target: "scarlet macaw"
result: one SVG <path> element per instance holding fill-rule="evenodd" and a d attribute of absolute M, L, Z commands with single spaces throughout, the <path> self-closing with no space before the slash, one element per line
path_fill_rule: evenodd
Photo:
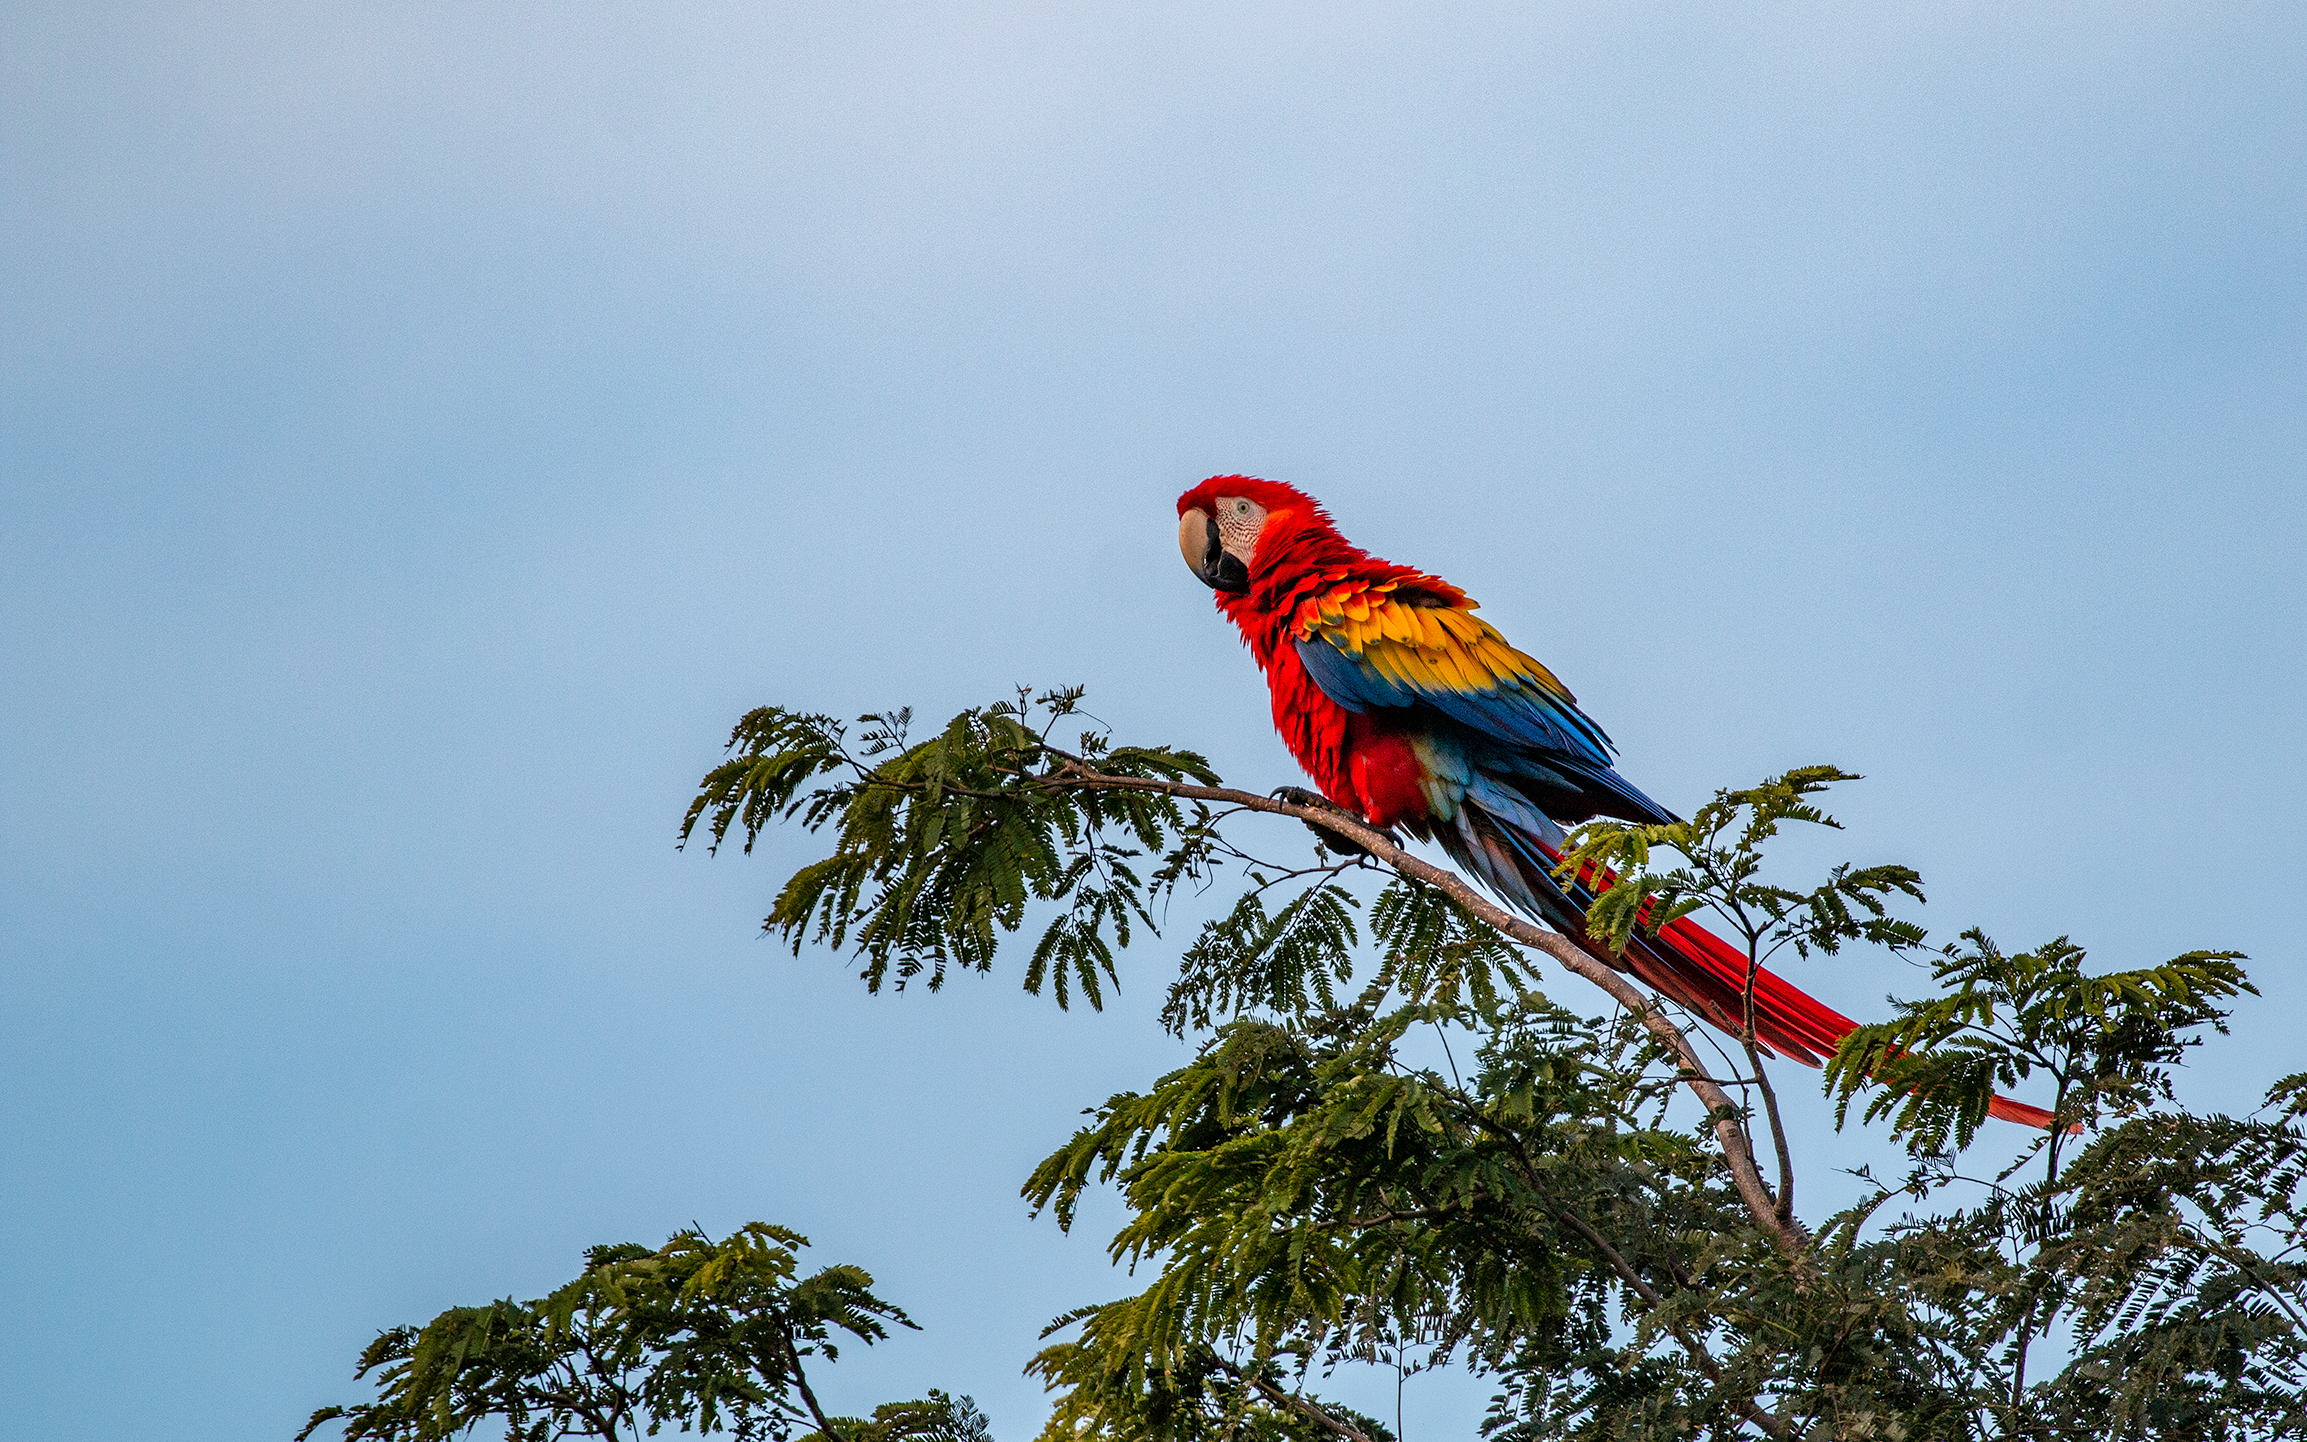
<path fill-rule="evenodd" d="M 1274 721 L 1285 744 L 1330 802 L 1378 827 L 1432 840 L 1500 897 L 1727 1033 L 1741 1032 L 1747 957 L 1685 917 L 1611 955 L 1588 937 L 1584 920 L 1587 887 L 1559 885 L 1552 873 L 1569 826 L 1597 816 L 1660 824 L 1675 818 L 1613 770 L 1614 745 L 1555 676 L 1473 613 L 1477 606 L 1462 590 L 1430 574 L 1377 559 L 1344 539 L 1319 503 L 1291 485 L 1225 474 L 1198 484 L 1178 498 L 1181 550 L 1190 569 L 1215 591 L 1217 608 L 1237 626 L 1268 680 Z M 1765 969 L 1755 980 L 1756 1035 L 1764 1048 L 1816 1067 L 1857 1024 Z M 2040 1109 L 1997 1096 L 1990 1114 L 2039 1127 L 2052 1119 Z"/>

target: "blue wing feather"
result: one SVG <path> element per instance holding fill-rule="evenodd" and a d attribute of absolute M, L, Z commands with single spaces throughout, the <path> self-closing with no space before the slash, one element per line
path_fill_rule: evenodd
<path fill-rule="evenodd" d="M 1490 690 L 1425 689 L 1395 681 L 1325 639 L 1314 637 L 1295 642 L 1301 664 L 1323 694 L 1351 713 L 1364 714 L 1373 709 L 1423 709 L 1447 718 L 1482 742 L 1471 759 L 1481 770 L 1575 793 L 1604 792 L 1652 820 L 1670 820 L 1672 815 L 1615 773 L 1611 765 L 1611 745 L 1606 734 L 1571 703 L 1534 686 L 1508 682 Z"/>
<path fill-rule="evenodd" d="M 1372 708 L 1432 707 L 1477 733 L 1515 744 L 1560 752 L 1596 767 L 1609 767 L 1612 747 L 1606 734 L 1577 708 L 1537 687 L 1509 682 L 1489 690 L 1424 689 L 1392 680 L 1323 638 L 1316 637 L 1295 642 L 1302 665 L 1328 697 L 1357 714 Z"/>

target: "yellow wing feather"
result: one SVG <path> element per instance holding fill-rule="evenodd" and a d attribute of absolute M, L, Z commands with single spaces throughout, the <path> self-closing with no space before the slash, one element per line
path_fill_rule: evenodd
<path fill-rule="evenodd" d="M 1365 664 L 1387 681 L 1424 690 L 1493 691 L 1505 680 L 1534 685 L 1568 702 L 1569 690 L 1538 661 L 1513 647 L 1490 624 L 1470 614 L 1477 603 L 1450 588 L 1447 593 L 1460 597 L 1455 604 L 1417 605 L 1396 596 L 1400 581 L 1368 582 L 1332 575 L 1323 589 L 1299 604 L 1293 623 L 1300 640 L 1322 639 Z M 1440 585 L 1419 589 L 1421 597 L 1446 593 Z"/>

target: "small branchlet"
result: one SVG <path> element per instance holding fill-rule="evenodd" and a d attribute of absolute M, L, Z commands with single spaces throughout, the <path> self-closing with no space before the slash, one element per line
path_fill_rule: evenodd
<path fill-rule="evenodd" d="M 1758 965 L 1789 944 L 1801 955 L 1838 953 L 1845 944 L 1865 943 L 1902 951 L 1924 943 L 1922 928 L 1890 915 L 1890 903 L 1900 897 L 1924 901 L 1919 874 L 1902 865 L 1835 866 L 1823 883 L 1802 890 L 1763 880 L 1767 845 L 1790 822 L 1840 830 L 1840 824 L 1815 800 L 1835 784 L 1862 779 L 1837 767 L 1797 767 L 1752 788 L 1720 790 L 1688 820 L 1657 824 L 1595 821 L 1575 830 L 1556 870 L 1566 880 L 1596 873 L 1614 879 L 1588 912 L 1591 934 L 1619 951 L 1638 933 L 1653 936 L 1674 920 L 1705 910 L 1748 942 Z M 1680 861 L 1663 871 L 1653 865 L 1653 856 L 1664 851 Z"/>

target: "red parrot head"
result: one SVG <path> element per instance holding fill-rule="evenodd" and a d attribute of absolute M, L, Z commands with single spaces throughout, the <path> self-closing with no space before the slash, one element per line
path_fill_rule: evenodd
<path fill-rule="evenodd" d="M 1247 593 L 1266 566 L 1260 564 L 1261 543 L 1311 531 L 1336 536 L 1329 517 L 1316 500 L 1291 485 L 1238 475 L 1212 476 L 1178 498 L 1180 550 L 1190 570 L 1210 588 L 1230 596 Z M 1269 564 L 1278 544 L 1263 545 Z"/>

